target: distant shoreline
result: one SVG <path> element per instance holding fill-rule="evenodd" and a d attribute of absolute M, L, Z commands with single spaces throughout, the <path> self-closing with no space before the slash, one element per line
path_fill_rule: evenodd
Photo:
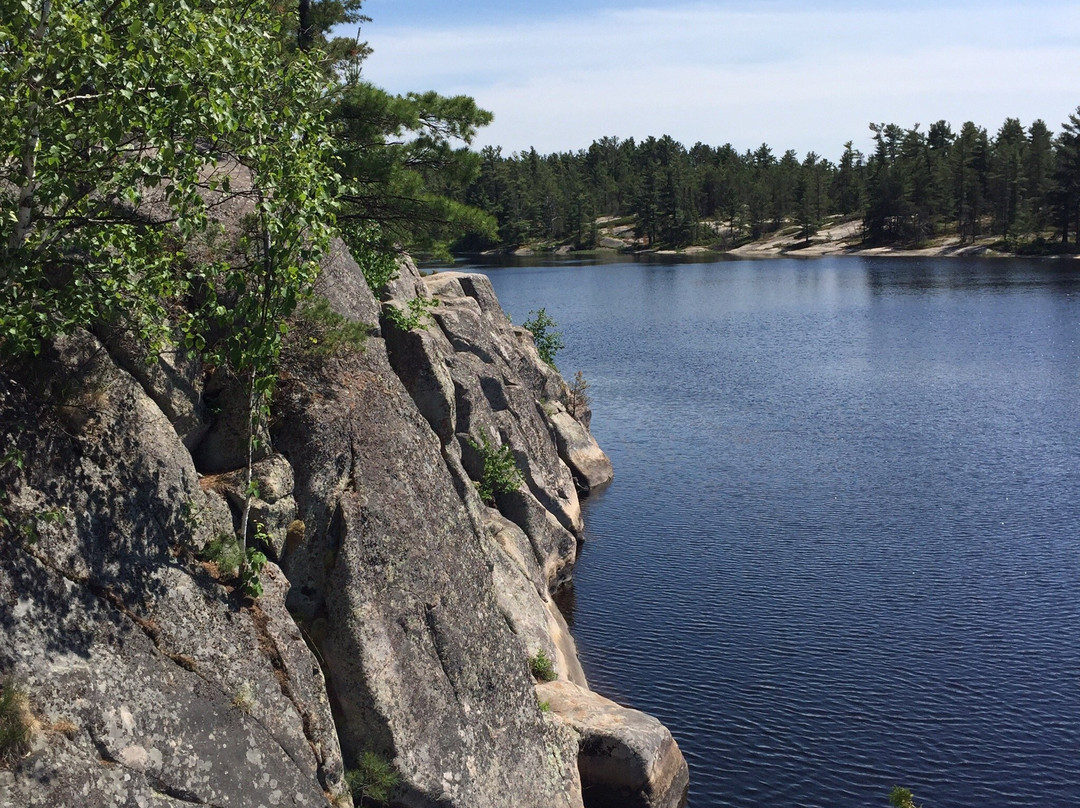
<path fill-rule="evenodd" d="M 556 247 L 524 246 L 513 249 L 496 249 L 480 253 L 487 256 L 510 255 L 525 257 L 549 255 L 570 256 L 604 255 L 668 255 L 673 256 L 706 255 L 753 258 L 772 258 L 781 257 L 804 258 L 844 255 L 868 257 L 886 256 L 905 257 L 980 257 L 1013 258 L 1050 257 L 1070 259 L 1080 258 L 1077 253 L 1053 253 L 1045 255 L 1027 255 L 999 249 L 1001 238 L 995 235 L 981 237 L 972 242 L 962 243 L 957 235 L 929 239 L 928 246 L 916 248 L 889 246 L 863 246 L 861 239 L 862 224 L 857 219 L 832 225 L 817 232 L 807 241 L 791 228 L 770 234 L 758 240 L 728 249 L 694 246 L 677 249 L 652 249 L 640 246 L 633 239 L 605 233 L 599 246 L 584 250 L 574 250 L 567 245 Z"/>

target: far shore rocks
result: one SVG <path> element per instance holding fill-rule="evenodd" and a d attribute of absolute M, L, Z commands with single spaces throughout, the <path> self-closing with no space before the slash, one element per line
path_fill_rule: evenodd
<path fill-rule="evenodd" d="M 863 226 L 861 220 L 832 217 L 808 238 L 802 235 L 798 226 L 790 222 L 756 240 L 729 247 L 721 245 L 734 243 L 732 228 L 715 222 L 701 222 L 702 226 L 713 231 L 718 241 L 713 246 L 658 247 L 636 234 L 633 224 L 619 223 L 627 220 L 613 217 L 602 217 L 596 220 L 598 232 L 594 248 L 576 252 L 567 245 L 522 245 L 513 249 L 505 247 L 487 251 L 485 255 L 511 254 L 515 256 L 605 254 L 618 253 L 669 256 L 727 256 L 739 258 L 814 257 L 843 255 L 854 256 L 941 257 L 1019 257 L 1014 253 L 1000 250 L 1001 235 L 983 235 L 972 241 L 963 241 L 955 234 L 933 238 L 920 245 L 866 245 L 863 241 Z M 1062 254 L 1062 258 L 1080 259 L 1078 254 Z"/>

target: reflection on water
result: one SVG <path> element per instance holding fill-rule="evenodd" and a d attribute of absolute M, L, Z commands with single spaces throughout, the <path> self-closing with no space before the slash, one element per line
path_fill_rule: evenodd
<path fill-rule="evenodd" d="M 1021 288 L 1050 289 L 1066 294 L 1080 291 L 1080 282 L 1073 259 L 1057 259 L 1035 262 L 1007 259 L 974 259 L 952 258 L 947 260 L 930 258 L 904 259 L 887 258 L 865 259 L 867 277 L 870 289 L 876 294 L 907 290 L 917 292 L 936 290 L 979 290 L 1016 291 Z"/>
<path fill-rule="evenodd" d="M 557 359 L 566 376 L 581 368 L 591 385 L 594 433 L 615 462 L 615 482 L 586 505 L 587 534 L 572 589 L 562 595 L 590 682 L 601 692 L 653 713 L 671 727 L 692 766 L 691 806 L 885 806 L 892 785 L 904 784 L 927 806 L 1065 806 L 1080 794 L 1080 685 L 1080 275 L 1073 262 L 884 258 L 537 266 L 487 269 L 504 306 L 517 322 L 542 305 L 558 321 L 568 347 Z"/>

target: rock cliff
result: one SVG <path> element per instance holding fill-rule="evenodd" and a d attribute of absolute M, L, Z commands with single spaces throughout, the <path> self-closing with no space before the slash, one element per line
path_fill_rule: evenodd
<path fill-rule="evenodd" d="M 446 272 L 423 279 L 407 261 L 381 301 L 374 300 L 352 258 L 339 244 L 325 262 L 316 292 L 338 316 L 367 325 L 365 341 L 327 354 L 296 339 L 286 351 L 264 451 L 254 467 L 253 539 L 269 556 L 262 595 L 251 600 L 202 548 L 235 532 L 244 496 L 243 453 L 244 412 L 229 378 L 167 351 L 151 363 L 123 333 L 74 334 L 0 378 L 0 683 L 25 695 L 36 727 L 30 747 L 0 756 L 0 805 L 350 805 L 344 774 L 371 753 L 391 763 L 401 778 L 388 804 L 414 807 L 679 805 L 686 800 L 686 763 L 660 723 L 590 693 L 571 635 L 550 594 L 570 574 L 583 529 L 578 496 L 610 481 L 611 465 L 588 433 L 588 413 L 569 414 L 567 385 L 539 357 L 528 333 L 508 323 L 486 277 Z M 480 498 L 486 456 L 496 450 L 512 456 L 521 482 Z M 536 683 L 532 671 L 539 655 L 552 661 L 556 683 Z"/>

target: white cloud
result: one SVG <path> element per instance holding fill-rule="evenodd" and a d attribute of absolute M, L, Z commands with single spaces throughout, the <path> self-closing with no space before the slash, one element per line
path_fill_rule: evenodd
<path fill-rule="evenodd" d="M 778 152 L 790 147 L 836 159 L 846 139 L 868 149 L 868 122 L 885 120 L 906 126 L 945 118 L 957 127 L 967 119 L 994 129 L 1009 115 L 1028 123 L 1041 116 L 1054 130 L 1080 102 L 1080 7 L 1039 5 L 1023 8 L 987 6 L 973 11 L 908 7 L 892 10 L 804 11 L 766 5 L 761 10 L 731 11 L 701 5 L 672 10 L 601 11 L 572 20 L 436 29 L 369 30 L 374 53 L 365 70 L 372 81 L 394 91 L 434 89 L 446 94 L 467 93 L 496 114 L 496 122 L 481 134 L 480 142 L 513 151 L 534 146 L 542 152 L 582 148 L 605 134 L 623 137 L 669 134 L 688 145 L 698 140 L 716 145 L 731 141 L 740 151 L 767 141 Z"/>

